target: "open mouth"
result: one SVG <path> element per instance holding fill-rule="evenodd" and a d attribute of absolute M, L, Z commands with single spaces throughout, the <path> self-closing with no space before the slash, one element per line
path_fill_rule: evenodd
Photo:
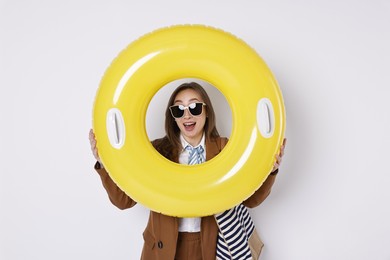
<path fill-rule="evenodd" d="M 194 129 L 196 124 L 195 122 L 188 122 L 190 123 L 185 123 L 183 124 L 186 131 L 190 131 Z"/>

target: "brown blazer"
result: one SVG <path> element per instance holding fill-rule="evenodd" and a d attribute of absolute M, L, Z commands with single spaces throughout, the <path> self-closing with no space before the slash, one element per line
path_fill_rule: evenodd
<path fill-rule="evenodd" d="M 175 256 L 178 234 L 178 226 L 179 218 L 163 215 L 163 214 L 151 211 L 149 217 L 147 226 L 143 234 L 144 242 L 141 259 L 144 260 L 173 260 Z M 216 260 L 216 245 L 218 232 L 218 228 L 214 216 L 202 217 L 201 224 L 201 234 L 202 254 L 204 260 Z M 95 168 L 101 178 L 103 185 L 107 192 L 110 200 L 114 205 L 120 209 L 126 209 L 134 206 L 137 203 L 122 191 L 118 187 L 109 176 L 106 170 L 97 163 Z M 266 199 L 270 192 L 276 177 L 276 172 L 269 175 L 265 182 L 262 185 L 253 195 L 243 202 L 244 205 L 250 208 L 257 206 Z M 206 140 L 206 160 L 210 160 L 218 154 L 227 142 L 227 138 L 220 138 L 216 140 Z M 175 158 L 176 163 L 179 158 Z"/>

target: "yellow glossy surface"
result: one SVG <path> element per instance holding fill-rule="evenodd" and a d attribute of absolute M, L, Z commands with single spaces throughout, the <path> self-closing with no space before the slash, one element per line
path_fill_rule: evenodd
<path fill-rule="evenodd" d="M 200 25 L 180 25 L 157 30 L 144 36 L 133 42 L 116 57 L 103 77 L 95 99 L 93 115 L 93 126 L 98 143 L 98 149 L 102 160 L 111 177 L 119 187 L 135 200 L 154 211 L 173 216 L 187 217 L 211 215 L 232 207 L 246 199 L 258 189 L 267 177 L 273 167 L 274 156 L 278 151 L 284 135 L 285 121 L 285 111 L 281 92 L 270 70 L 258 54 L 244 42 L 236 37 L 221 30 Z M 192 166 L 180 165 L 169 161 L 161 156 L 150 144 L 145 127 L 145 119 L 148 105 L 156 92 L 167 83 L 182 78 L 199 78 L 212 84 L 224 94 L 232 110 L 233 126 L 229 143 L 217 157 L 200 165 Z M 119 109 L 124 117 L 126 139 L 124 144 L 119 150 L 110 144 L 106 128 L 106 114 L 111 108 Z M 264 138 L 259 132 L 256 115 L 258 101 L 265 97 L 272 101 L 275 117 L 275 128 L 272 138 Z"/>

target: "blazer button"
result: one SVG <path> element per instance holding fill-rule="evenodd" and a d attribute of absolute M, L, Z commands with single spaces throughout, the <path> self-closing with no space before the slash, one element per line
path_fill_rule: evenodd
<path fill-rule="evenodd" d="M 158 248 L 161 249 L 163 248 L 163 244 L 162 241 L 159 241 L 158 244 Z"/>

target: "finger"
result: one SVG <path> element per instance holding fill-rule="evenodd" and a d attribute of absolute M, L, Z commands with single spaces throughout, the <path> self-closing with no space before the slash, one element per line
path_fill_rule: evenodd
<path fill-rule="evenodd" d="M 282 159 L 283 158 L 279 157 L 278 162 L 277 162 L 280 167 L 281 162 L 282 164 Z"/>
<path fill-rule="evenodd" d="M 96 148 L 96 140 L 94 139 L 90 139 L 90 145 L 92 149 Z"/>
<path fill-rule="evenodd" d="M 275 163 L 274 164 L 272 172 L 273 171 L 274 171 L 278 169 L 279 168 L 279 164 Z"/>
<path fill-rule="evenodd" d="M 288 139 L 284 138 L 282 143 L 280 147 L 281 150 L 284 150 L 286 145 L 286 140 Z"/>
<path fill-rule="evenodd" d="M 279 154 L 283 156 L 284 154 L 285 147 L 286 143 L 286 138 L 284 138 L 282 145 L 281 145 Z"/>
<path fill-rule="evenodd" d="M 90 129 L 89 137 L 92 139 L 96 139 L 96 136 L 93 130 L 94 129 Z"/>
<path fill-rule="evenodd" d="M 96 148 L 93 150 L 93 154 L 96 160 L 100 161 L 100 156 L 99 158 L 98 150 Z"/>
<path fill-rule="evenodd" d="M 90 143 L 91 147 L 95 147 L 97 142 L 94 134 L 91 129 L 89 136 Z"/>
<path fill-rule="evenodd" d="M 284 147 L 281 147 L 280 153 L 279 154 L 281 158 L 284 154 Z"/>
<path fill-rule="evenodd" d="M 98 152 L 95 150 L 93 154 L 94 154 L 94 156 L 98 161 L 99 159 Z"/>
<path fill-rule="evenodd" d="M 281 147 L 285 148 L 287 141 L 286 137 L 285 139 L 284 137 Z"/>
<path fill-rule="evenodd" d="M 89 134 L 90 139 L 92 137 L 93 139 L 94 135 L 93 129 L 90 129 Z"/>
<path fill-rule="evenodd" d="M 90 132 L 89 137 L 90 142 L 93 143 L 91 142 L 95 141 L 95 137 L 93 133 Z"/>

